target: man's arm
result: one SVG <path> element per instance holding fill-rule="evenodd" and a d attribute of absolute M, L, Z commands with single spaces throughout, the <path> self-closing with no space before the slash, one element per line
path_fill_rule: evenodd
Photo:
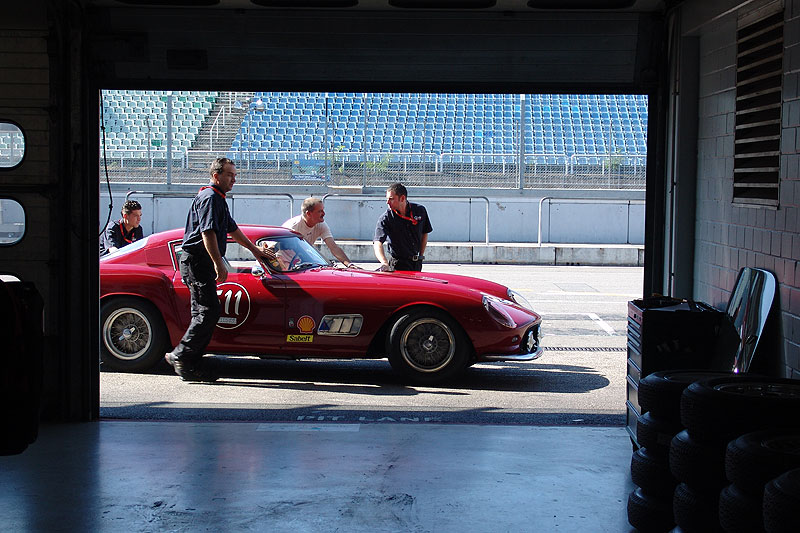
<path fill-rule="evenodd" d="M 428 233 L 423 233 L 421 239 L 420 248 L 420 252 L 418 252 L 422 255 L 424 255 L 428 240 Z"/>
<path fill-rule="evenodd" d="M 344 251 L 339 246 L 332 237 L 328 237 L 324 239 L 324 242 L 327 246 L 333 255 L 342 263 L 347 267 L 351 267 L 352 263 Z"/>
<path fill-rule="evenodd" d="M 123 237 L 116 223 L 111 223 L 104 233 L 104 245 L 107 253 L 113 253 L 123 246 Z"/>
<path fill-rule="evenodd" d="M 389 262 L 386 256 L 384 250 L 382 241 L 373 241 L 373 249 L 376 257 L 380 262 L 382 268 L 389 268 Z"/>
<path fill-rule="evenodd" d="M 216 234 L 213 229 L 210 229 L 202 232 L 202 237 L 205 248 L 212 260 L 217 274 L 216 283 L 223 283 L 227 278 L 227 270 L 223 261 L 220 253 Z"/>
<path fill-rule="evenodd" d="M 264 258 L 268 260 L 274 260 L 276 257 L 273 251 L 265 247 L 258 247 L 238 228 L 233 232 L 229 233 L 233 240 L 246 248 L 257 258 Z"/>

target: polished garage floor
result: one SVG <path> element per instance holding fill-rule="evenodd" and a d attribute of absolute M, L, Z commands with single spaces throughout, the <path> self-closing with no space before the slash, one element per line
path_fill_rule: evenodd
<path fill-rule="evenodd" d="M 626 519 L 627 494 L 634 488 L 629 478 L 631 445 L 624 428 L 385 424 L 100 421 L 95 423 L 43 426 L 38 440 L 21 455 L 0 457 L 0 529 L 4 531 L 294 531 L 409 531 L 418 532 L 507 531 L 612 532 L 631 531 Z"/>

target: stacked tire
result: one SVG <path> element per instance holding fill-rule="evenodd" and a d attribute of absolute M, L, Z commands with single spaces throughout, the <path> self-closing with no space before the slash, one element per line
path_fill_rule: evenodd
<path fill-rule="evenodd" d="M 764 524 L 766 533 L 794 533 L 797 529 L 797 510 L 800 506 L 800 468 L 787 472 L 766 484 L 764 491 L 763 506 Z"/>
<path fill-rule="evenodd" d="M 677 482 L 669 468 L 670 444 L 674 437 L 682 430 L 680 402 L 684 389 L 697 380 L 727 376 L 731 374 L 698 370 L 674 370 L 651 373 L 639 382 L 638 400 L 643 412 L 637 421 L 637 440 L 640 446 L 631 457 L 631 479 L 638 487 L 629 495 L 627 511 L 629 523 L 642 532 L 664 532 L 673 527 L 673 495 Z"/>
<path fill-rule="evenodd" d="M 726 526 L 732 531 L 763 531 L 758 524 L 758 492 L 748 480 L 755 475 L 749 470 L 737 470 L 733 477 L 739 480 L 732 489 L 726 474 L 726 454 L 728 443 L 747 433 L 769 429 L 788 429 L 798 427 L 796 415 L 800 410 L 800 381 L 749 376 L 726 376 L 700 380 L 688 386 L 681 396 L 681 422 L 686 429 L 676 434 L 671 443 L 669 457 L 670 471 L 678 481 L 673 498 L 673 511 L 676 524 L 685 533 L 723 531 Z M 742 445 L 733 443 L 734 454 L 741 453 Z"/>
<path fill-rule="evenodd" d="M 727 447 L 725 459 L 725 470 L 729 485 L 722 489 L 719 499 L 719 518 L 722 529 L 728 533 L 749 533 L 765 531 L 764 509 L 765 486 L 774 479 L 794 468 L 800 468 L 800 429 L 777 430 L 773 429 L 745 434 L 730 442 Z M 789 523 L 797 527 L 796 518 Z M 777 526 L 781 520 L 771 519 Z M 773 493 L 779 493 L 777 486 Z M 781 506 L 771 505 L 776 508 Z"/>

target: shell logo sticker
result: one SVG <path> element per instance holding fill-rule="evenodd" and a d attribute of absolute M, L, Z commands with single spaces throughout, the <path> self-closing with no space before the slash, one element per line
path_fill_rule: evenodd
<path fill-rule="evenodd" d="M 313 332 L 316 325 L 314 319 L 307 315 L 306 315 L 297 320 L 297 327 L 301 333 L 306 334 L 314 333 Z"/>
<path fill-rule="evenodd" d="M 217 294 L 220 300 L 221 306 L 221 314 L 216 326 L 222 329 L 235 329 L 245 323 L 249 316 L 251 308 L 251 300 L 248 291 L 240 284 L 228 282 L 217 285 Z"/>

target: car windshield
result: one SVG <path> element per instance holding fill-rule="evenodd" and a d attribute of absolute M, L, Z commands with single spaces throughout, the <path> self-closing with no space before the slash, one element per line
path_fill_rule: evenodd
<path fill-rule="evenodd" d="M 287 272 L 304 270 L 321 267 L 329 265 L 328 261 L 313 247 L 300 237 L 294 236 L 290 236 L 272 239 L 261 239 L 256 244 L 260 246 L 265 246 L 276 253 L 277 259 L 268 262 L 271 269 L 280 272 Z"/>
<path fill-rule="evenodd" d="M 121 248 L 100 258 L 102 259 L 109 257 L 117 257 L 131 253 L 144 247 L 148 243 L 149 236 L 143 238 Z"/>

